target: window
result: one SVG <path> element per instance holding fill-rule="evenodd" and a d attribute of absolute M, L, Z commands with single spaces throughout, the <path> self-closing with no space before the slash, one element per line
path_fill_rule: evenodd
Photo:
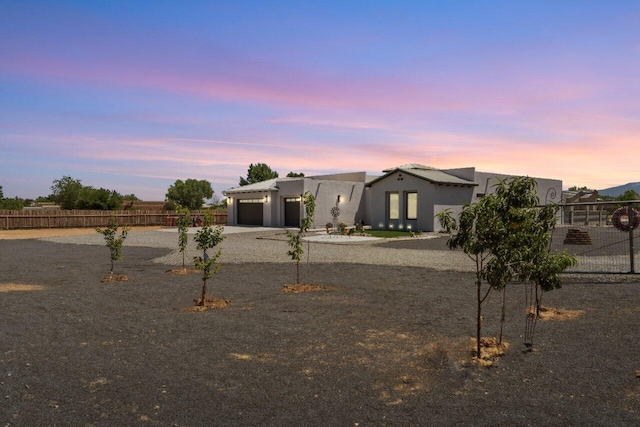
<path fill-rule="evenodd" d="M 389 220 L 395 220 L 399 219 L 399 194 L 397 193 L 388 193 L 389 209 Z"/>
<path fill-rule="evenodd" d="M 265 201 L 262 199 L 240 199 L 239 198 L 238 203 L 262 203 Z"/>
<path fill-rule="evenodd" d="M 406 220 L 413 220 L 417 219 L 418 210 L 417 203 L 417 192 L 406 193 Z"/>

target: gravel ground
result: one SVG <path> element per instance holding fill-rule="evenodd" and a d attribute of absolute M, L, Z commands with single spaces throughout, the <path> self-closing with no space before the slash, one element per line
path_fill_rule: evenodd
<path fill-rule="evenodd" d="M 458 251 L 449 251 L 446 247 L 446 237 L 434 235 L 423 238 L 416 238 L 404 241 L 393 239 L 383 239 L 359 241 L 356 237 L 337 236 L 327 241 L 320 243 L 316 241 L 310 243 L 310 263 L 329 263 L 333 262 L 424 267 L 442 270 L 473 271 L 474 265 L 466 255 Z M 284 231 L 280 229 L 264 231 L 227 234 L 220 247 L 223 252 L 223 263 L 267 262 L 282 263 L 293 263 L 287 253 L 290 248 Z M 154 259 L 153 262 L 170 265 L 182 265 L 182 255 L 177 249 L 177 233 L 164 231 L 134 232 L 126 238 L 125 245 L 169 249 L 171 253 Z M 100 245 L 104 243 L 102 236 L 96 233 L 88 235 L 55 237 L 42 239 L 50 242 L 90 245 Z M 190 239 L 185 255 L 188 261 L 199 254 L 194 241 Z M 421 245 L 414 250 L 407 250 L 412 241 L 422 241 Z"/>
<path fill-rule="evenodd" d="M 505 338 L 512 347 L 489 368 L 470 363 L 471 338 L 474 334 L 475 293 L 469 262 L 463 254 L 447 251 L 442 238 L 343 245 L 311 243 L 312 263 L 303 267 L 305 282 L 325 286 L 325 291 L 287 294 L 281 288 L 295 279 L 295 266 L 286 256 L 287 245 L 279 231 L 231 235 L 224 242 L 223 267 L 211 282 L 210 294 L 231 301 L 227 310 L 183 312 L 199 294 L 200 277 L 164 273 L 180 264 L 176 234 L 155 232 L 130 233 L 123 249 L 125 259 L 116 262 L 116 274 L 128 275 L 128 282 L 103 284 L 99 281 L 109 270 L 108 250 L 99 235 L 0 241 L 0 292 L 0 313 L 0 422 L 8 426 L 61 425 L 166 425 L 170 426 L 237 425 L 295 426 L 445 425 L 513 426 L 640 425 L 640 339 L 638 328 L 640 297 L 637 283 L 583 283 L 577 278 L 545 296 L 544 305 L 580 314 L 571 320 L 538 322 L 534 353 L 523 353 L 524 295 L 522 285 L 509 286 Z M 483 315 L 485 336 L 498 334 L 500 297 L 490 297 Z"/>

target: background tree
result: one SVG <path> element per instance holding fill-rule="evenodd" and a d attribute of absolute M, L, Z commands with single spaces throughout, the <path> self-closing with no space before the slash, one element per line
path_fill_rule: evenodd
<path fill-rule="evenodd" d="M 188 230 L 191 223 L 191 217 L 190 212 L 188 208 L 179 207 L 177 210 L 178 216 L 176 222 L 178 229 L 178 242 L 179 250 L 182 254 L 182 270 L 186 270 L 185 261 L 185 253 L 188 242 Z"/>
<path fill-rule="evenodd" d="M 24 200 L 17 197 L 13 198 L 4 198 L 0 199 L 0 209 L 11 210 L 20 210 L 24 208 L 25 202 Z"/>
<path fill-rule="evenodd" d="M 114 190 L 109 190 L 102 188 L 96 189 L 90 186 L 83 186 L 80 191 L 74 207 L 76 209 L 101 210 L 118 210 L 122 207 L 123 198 L 119 193 Z"/>
<path fill-rule="evenodd" d="M 250 164 L 250 165 L 247 171 L 247 178 L 240 177 L 239 181 L 239 185 L 242 186 L 264 181 L 269 179 L 278 178 L 278 172 L 274 171 L 267 165 L 263 163 L 259 163 L 255 164 Z"/>
<path fill-rule="evenodd" d="M 588 187 L 584 186 L 579 187 L 577 186 L 573 186 L 568 188 L 568 191 L 591 191 Z"/>
<path fill-rule="evenodd" d="M 0 209 L 13 210 L 19 210 L 23 208 L 25 204 L 24 200 L 17 197 L 13 198 L 14 199 L 8 198 L 4 198 L 3 189 L 0 185 Z"/>
<path fill-rule="evenodd" d="M 567 254 L 551 254 L 548 249 L 551 239 L 551 232 L 555 226 L 557 205 L 548 205 L 538 208 L 537 185 L 534 179 L 527 177 L 517 177 L 497 183 L 495 192 L 463 208 L 458 220 L 453 219 L 449 211 L 443 211 L 437 215 L 442 227 L 453 233 L 448 242 L 450 249 L 461 248 L 476 264 L 476 356 L 481 358 L 482 326 L 482 307 L 492 290 L 504 290 L 507 283 L 514 278 L 531 281 L 550 290 L 561 286 L 560 273 L 576 260 Z M 504 309 L 501 324 L 504 320 Z"/>
<path fill-rule="evenodd" d="M 303 177 L 305 176 L 304 173 L 298 173 L 291 171 L 285 176 L 288 177 Z"/>
<path fill-rule="evenodd" d="M 127 236 L 129 229 L 127 226 L 123 227 L 120 236 L 116 238 L 118 230 L 118 224 L 115 216 L 112 215 L 109 220 L 107 228 L 102 229 L 98 227 L 96 229 L 97 232 L 103 234 L 107 246 L 110 250 L 111 264 L 109 279 L 113 279 L 113 273 L 114 261 L 123 258 L 122 251 L 123 243 Z"/>
<path fill-rule="evenodd" d="M 212 227 L 213 219 L 211 212 L 207 211 L 205 214 L 201 230 L 196 233 L 194 239 L 198 244 L 197 249 L 203 251 L 203 257 L 194 257 L 194 263 L 197 268 L 203 270 L 203 275 L 202 279 L 203 283 L 201 298 L 197 305 L 204 307 L 206 302 L 207 281 L 219 271 L 220 263 L 218 260 L 221 254 L 221 249 L 218 249 L 211 257 L 207 252 L 208 249 L 214 248 L 224 240 L 223 232 L 224 228 L 221 226 Z"/>
<path fill-rule="evenodd" d="M 60 205 L 62 209 L 70 210 L 75 208 L 78 199 L 83 186 L 80 180 L 73 179 L 69 176 L 62 176 L 64 177 L 53 181 L 53 185 L 51 186 L 52 194 L 50 197 L 52 201 Z"/>
<path fill-rule="evenodd" d="M 205 199 L 212 199 L 214 192 L 209 181 L 203 180 L 187 179 L 186 181 L 176 180 L 174 184 L 170 186 L 166 195 L 167 200 L 176 204 L 187 208 L 191 210 L 196 210 L 202 207 Z"/>
<path fill-rule="evenodd" d="M 626 190 L 624 193 L 617 197 L 616 196 L 616 200 L 621 201 L 629 201 L 640 200 L 640 196 L 636 191 L 632 190 Z"/>

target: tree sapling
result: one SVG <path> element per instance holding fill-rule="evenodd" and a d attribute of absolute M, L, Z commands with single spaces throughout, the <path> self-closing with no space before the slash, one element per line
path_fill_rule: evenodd
<path fill-rule="evenodd" d="M 178 207 L 176 211 L 178 215 L 176 222 L 178 229 L 178 242 L 179 250 L 182 254 L 182 272 L 186 271 L 185 257 L 185 253 L 188 242 L 188 229 L 191 222 L 191 217 L 189 208 L 183 207 Z"/>
<path fill-rule="evenodd" d="M 205 214 L 201 229 L 196 234 L 194 239 L 198 244 L 197 249 L 203 251 L 203 257 L 194 257 L 194 263 L 197 268 L 203 270 L 203 275 L 202 279 L 203 283 L 201 297 L 200 301 L 197 301 L 199 306 L 204 307 L 206 303 L 207 281 L 219 271 L 220 267 L 220 263 L 218 260 L 222 252 L 219 248 L 211 257 L 207 252 L 208 249 L 214 248 L 224 240 L 223 232 L 224 228 L 221 226 L 212 227 L 213 218 L 211 213 L 208 210 Z"/>
<path fill-rule="evenodd" d="M 110 250 L 111 263 L 110 274 L 108 280 L 113 280 L 113 275 L 114 261 L 124 258 L 122 254 L 122 246 L 129 230 L 129 226 L 124 226 L 121 231 L 120 237 L 116 237 L 118 232 L 118 224 L 115 216 L 112 215 L 109 220 L 107 227 L 103 229 L 96 227 L 96 232 L 101 233 L 104 237 L 107 246 Z"/>
<path fill-rule="evenodd" d="M 296 284 L 300 284 L 300 271 L 299 266 L 304 250 L 302 244 L 302 240 L 306 232 L 312 227 L 315 208 L 315 197 L 310 193 L 306 191 L 302 197 L 302 201 L 305 207 L 305 217 L 302 218 L 300 227 L 298 231 L 294 233 L 287 231 L 286 232 L 287 237 L 289 238 L 288 243 L 291 248 L 287 253 L 296 263 Z M 310 248 L 308 246 L 308 253 Z"/>

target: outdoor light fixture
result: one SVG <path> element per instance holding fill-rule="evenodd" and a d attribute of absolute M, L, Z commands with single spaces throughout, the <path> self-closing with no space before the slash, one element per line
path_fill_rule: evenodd
<path fill-rule="evenodd" d="M 267 194 L 265 197 L 265 202 L 268 203 L 269 201 L 269 197 Z"/>
<path fill-rule="evenodd" d="M 337 197 L 337 202 L 340 203 L 341 197 L 339 194 Z"/>

